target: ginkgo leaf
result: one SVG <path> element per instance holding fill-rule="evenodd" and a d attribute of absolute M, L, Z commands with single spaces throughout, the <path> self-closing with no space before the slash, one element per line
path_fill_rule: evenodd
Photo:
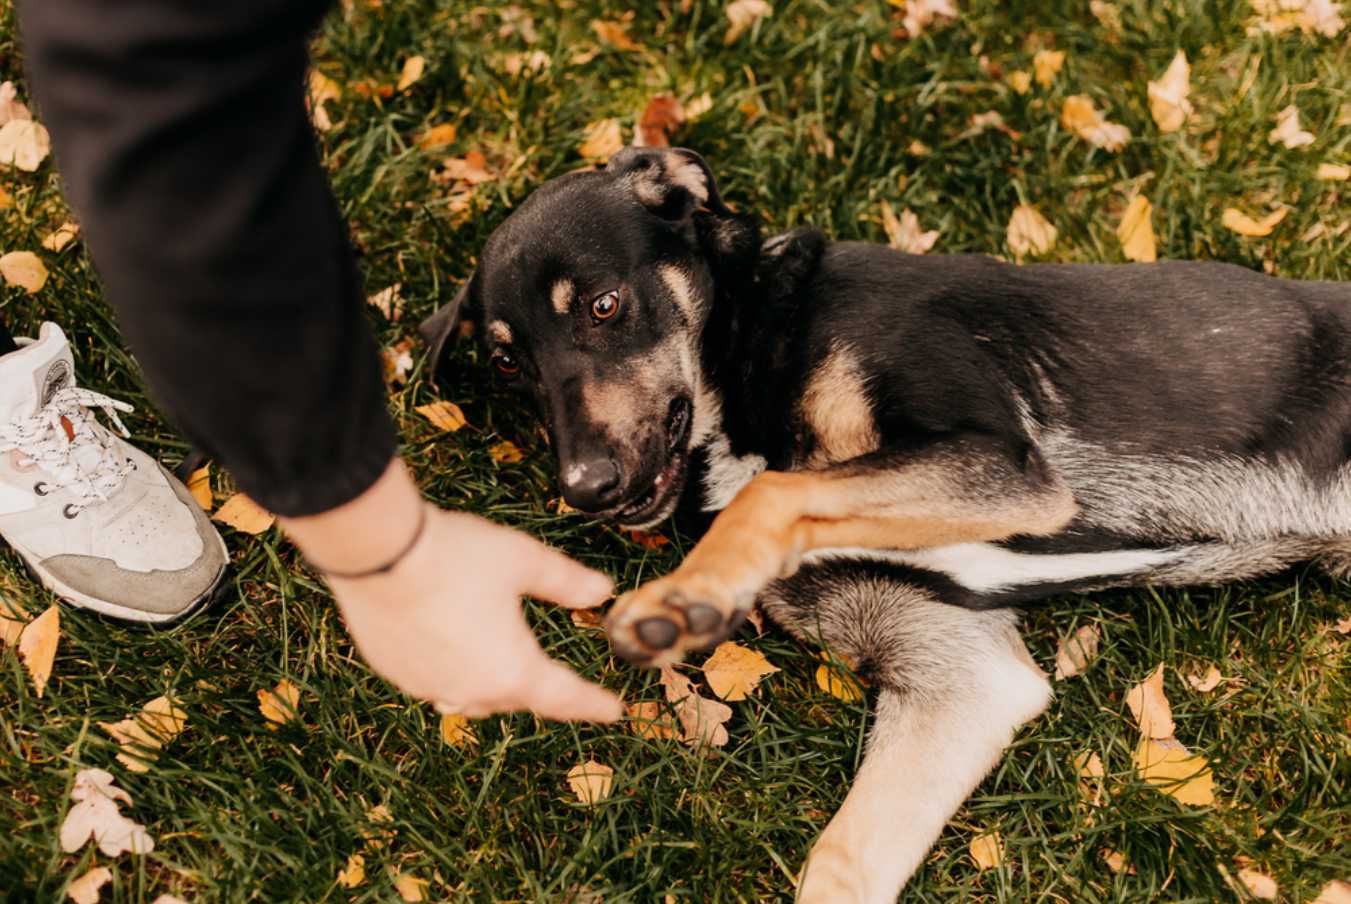
<path fill-rule="evenodd" d="M 853 665 L 837 655 L 833 657 L 828 651 L 820 651 L 818 655 L 824 662 L 816 669 L 814 678 L 818 687 L 830 695 L 847 703 L 856 703 L 864 698 L 863 682 L 852 672 Z"/>
<path fill-rule="evenodd" d="M 511 441 L 504 440 L 491 446 L 488 451 L 491 458 L 499 464 L 517 463 L 524 459 L 524 452 Z"/>
<path fill-rule="evenodd" d="M 1238 869 L 1237 874 L 1239 880 L 1252 897 L 1261 900 L 1275 900 L 1278 895 L 1278 885 L 1274 879 L 1268 875 L 1251 868 L 1246 867 Z"/>
<path fill-rule="evenodd" d="M 781 670 L 774 666 L 760 653 L 729 641 L 719 645 L 703 666 L 704 678 L 712 692 L 721 699 L 732 702 L 744 700 L 763 678 Z"/>
<path fill-rule="evenodd" d="M 121 814 L 119 802 L 132 803 L 130 795 L 124 790 L 115 786 L 112 774 L 100 769 L 85 769 L 76 774 L 70 797 L 75 803 L 67 813 L 59 832 L 59 842 L 63 851 L 71 854 L 93 839 L 105 856 L 114 857 L 128 851 L 140 854 L 150 853 L 154 848 L 154 840 L 143 826 Z"/>
<path fill-rule="evenodd" d="M 729 739 L 725 724 L 732 716 L 732 709 L 724 703 L 706 698 L 696 692 L 691 681 L 687 677 L 668 666 L 663 666 L 660 673 L 660 680 L 668 701 L 673 704 L 682 729 L 682 741 L 691 745 L 705 744 L 715 747 L 723 747 Z"/>
<path fill-rule="evenodd" d="M 1061 118 L 1061 125 L 1095 147 L 1110 151 L 1118 151 L 1129 142 L 1131 134 L 1127 127 L 1109 122 L 1103 116 L 1095 107 L 1092 99 L 1085 95 L 1075 95 L 1066 98 L 1062 107 Z"/>
<path fill-rule="evenodd" d="M 59 608 L 54 604 L 24 627 L 19 639 L 18 652 L 32 679 L 37 697 L 42 698 L 50 677 L 60 636 L 60 621 Z"/>
<path fill-rule="evenodd" d="M 344 887 L 350 889 L 360 886 L 365 880 L 365 857 L 358 853 L 354 853 L 348 856 L 346 864 L 339 872 L 337 876 L 338 883 Z"/>
<path fill-rule="evenodd" d="M 1101 630 L 1094 624 L 1081 625 L 1072 635 L 1062 638 L 1057 648 L 1055 660 L 1055 679 L 1062 680 L 1081 674 L 1097 656 L 1101 637 Z"/>
<path fill-rule="evenodd" d="M 447 432 L 456 432 L 467 425 L 467 421 L 463 412 L 458 405 L 448 401 L 438 401 L 426 405 L 418 406 L 415 410 L 440 430 Z"/>
<path fill-rule="evenodd" d="M 1270 235 L 1274 229 L 1289 214 L 1289 208 L 1281 208 L 1271 213 L 1259 220 L 1255 220 L 1237 209 L 1231 207 L 1225 209 L 1222 215 L 1222 226 L 1238 234 L 1250 237 L 1264 237 Z"/>
<path fill-rule="evenodd" d="M 1172 738 L 1157 740 L 1145 737 L 1140 740 L 1133 754 L 1133 760 L 1140 778 L 1151 787 L 1185 804 L 1205 806 L 1214 803 L 1213 776 L 1210 768 L 1203 757 L 1190 754 L 1184 745 Z"/>
<path fill-rule="evenodd" d="M 420 902 L 425 900 L 425 890 L 430 882 L 408 873 L 395 873 L 392 878 L 392 882 L 401 899 L 406 902 Z"/>
<path fill-rule="evenodd" d="M 236 493 L 224 502 L 212 517 L 213 520 L 226 524 L 239 531 L 253 535 L 259 535 L 271 528 L 275 521 L 275 516 L 258 505 L 249 497 L 242 493 Z"/>
<path fill-rule="evenodd" d="M 772 15 L 774 8 L 765 0 L 733 0 L 725 7 L 725 13 L 729 21 L 729 26 L 723 41 L 726 46 L 734 43 L 759 20 Z"/>
<path fill-rule="evenodd" d="M 400 76 L 394 89 L 398 92 L 403 92 L 422 78 L 426 68 L 426 59 L 420 55 L 413 55 L 406 59 L 402 67 Z"/>
<path fill-rule="evenodd" d="M 116 756 L 130 771 L 145 772 L 150 768 L 148 764 L 156 759 L 158 750 L 179 735 L 186 725 L 187 713 L 166 696 L 160 696 L 148 702 L 139 713 L 116 723 L 97 723 L 124 749 Z"/>
<path fill-rule="evenodd" d="M 442 738 L 448 745 L 459 748 L 476 747 L 479 741 L 470 721 L 463 714 L 455 713 L 446 713 L 441 716 L 440 727 L 440 733 Z"/>
<path fill-rule="evenodd" d="M 680 729 L 673 717 L 659 701 L 642 701 L 629 705 L 626 709 L 630 728 L 640 737 L 650 740 L 675 738 L 679 733 Z"/>
<path fill-rule="evenodd" d="M 902 24 L 910 38 L 919 37 L 931 24 L 951 21 L 958 17 L 959 13 L 950 0 L 906 0 Z"/>
<path fill-rule="evenodd" d="M 112 872 L 106 867 L 94 867 L 67 885 L 66 894 L 75 904 L 95 904 L 99 900 L 101 887 L 112 880 Z"/>
<path fill-rule="evenodd" d="M 50 139 L 47 129 L 36 121 L 15 119 L 0 126 L 0 164 L 8 164 L 27 172 L 34 172 L 50 152 Z"/>
<path fill-rule="evenodd" d="M 1157 258 L 1156 239 L 1152 224 L 1152 205 L 1148 199 L 1141 195 L 1136 195 L 1131 201 L 1123 215 L 1117 229 L 1117 235 L 1122 247 L 1123 255 L 1130 260 L 1140 262 L 1154 262 Z"/>
<path fill-rule="evenodd" d="M 1296 106 L 1291 104 L 1280 111 L 1277 115 L 1277 126 L 1268 134 L 1268 141 L 1272 144 L 1281 144 L 1290 149 L 1295 149 L 1309 145 L 1315 141 L 1315 137 L 1312 133 L 1300 128 L 1299 117 L 1299 112 Z"/>
<path fill-rule="evenodd" d="M 1167 739 L 1173 736 L 1175 727 L 1171 712 L 1171 707 L 1164 690 L 1164 666 L 1161 662 L 1147 679 L 1133 687 L 1127 694 L 1126 703 L 1137 722 L 1143 737 L 1155 739 Z"/>
<path fill-rule="evenodd" d="M 260 712 L 267 721 L 269 730 L 275 730 L 276 726 L 299 719 L 299 709 L 300 693 L 298 688 L 287 679 L 283 679 L 272 689 L 258 689 L 257 694 Z"/>
<path fill-rule="evenodd" d="M 1005 240 L 1018 261 L 1029 254 L 1044 255 L 1054 247 L 1058 233 L 1054 226 L 1033 206 L 1028 204 L 1020 204 L 1014 210 L 1007 227 Z"/>
<path fill-rule="evenodd" d="M 59 252 L 77 237 L 79 232 L 79 227 L 75 222 L 66 221 L 42 241 L 42 247 L 48 251 Z"/>
<path fill-rule="evenodd" d="M 1001 837 L 998 831 L 992 830 L 976 836 L 970 843 L 969 848 L 970 855 L 980 870 L 987 870 L 998 866 L 1003 862 L 1004 850 Z"/>
<path fill-rule="evenodd" d="M 17 608 L 4 597 L 0 597 L 0 644 L 7 646 L 17 644 L 28 621 L 26 614 Z"/>
<path fill-rule="evenodd" d="M 882 201 L 879 207 L 884 230 L 887 234 L 889 246 L 913 254 L 922 254 L 931 250 L 940 234 L 938 229 L 926 232 L 921 229 L 918 218 L 909 208 L 905 208 L 898 218 L 888 201 Z"/>
<path fill-rule="evenodd" d="M 1066 55 L 1064 51 L 1041 50 L 1035 54 L 1033 62 L 1034 74 L 1036 82 L 1043 87 L 1048 87 L 1053 84 L 1057 75 L 1063 67 Z"/>
<path fill-rule="evenodd" d="M 1024 70 L 1014 70 L 1007 73 L 1005 80 L 1011 89 L 1018 95 L 1026 95 L 1031 90 L 1032 74 Z"/>
<path fill-rule="evenodd" d="M 580 802 L 593 805 L 607 799 L 611 793 L 613 782 L 614 771 L 611 767 L 589 760 L 570 769 L 567 775 L 567 783 Z"/>
<path fill-rule="evenodd" d="M 1347 165 L 1328 163 L 1321 163 L 1316 170 L 1316 178 L 1325 181 L 1346 181 L 1351 178 L 1351 165 Z"/>
<path fill-rule="evenodd" d="M 368 296 L 368 304 L 380 311 L 387 321 L 396 322 L 401 318 L 405 301 L 400 294 L 401 283 L 394 283 L 386 288 Z"/>
<path fill-rule="evenodd" d="M 601 42 L 617 50 L 627 52 L 639 51 L 643 49 L 641 45 L 634 41 L 628 33 L 629 23 L 624 21 L 604 20 L 592 20 L 591 27 Z"/>
<path fill-rule="evenodd" d="M 1351 883 L 1338 880 L 1331 880 L 1321 890 L 1318 896 L 1311 904 L 1351 904 Z"/>
<path fill-rule="evenodd" d="M 1189 99 L 1190 87 L 1190 69 L 1184 51 L 1178 50 L 1168 67 L 1158 81 L 1148 81 L 1147 92 L 1151 115 L 1161 132 L 1173 132 L 1181 128 L 1187 117 L 1194 111 Z"/>
<path fill-rule="evenodd" d="M 23 288 L 29 294 L 35 294 L 43 287 L 48 277 L 48 270 L 35 253 L 27 251 L 14 251 L 0 256 L 0 276 L 9 284 Z"/>
<path fill-rule="evenodd" d="M 1220 684 L 1223 679 L 1218 668 L 1212 664 L 1207 669 L 1204 675 L 1189 674 L 1185 677 L 1189 685 L 1199 693 L 1208 693 Z"/>
<path fill-rule="evenodd" d="M 206 464 L 192 472 L 187 482 L 187 488 L 200 507 L 205 511 L 209 511 L 213 508 L 214 500 L 211 483 L 210 464 Z"/>
<path fill-rule="evenodd" d="M 610 118 L 590 123 L 585 127 L 583 141 L 578 150 L 583 158 L 599 162 L 603 162 L 624 147 L 621 125 L 617 118 Z"/>

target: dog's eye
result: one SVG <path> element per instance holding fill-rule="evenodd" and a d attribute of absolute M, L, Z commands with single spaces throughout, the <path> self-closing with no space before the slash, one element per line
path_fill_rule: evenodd
<path fill-rule="evenodd" d="M 612 318 L 620 311 L 620 299 L 618 291 L 609 291 L 598 296 L 591 302 L 591 313 L 594 320 L 602 322 Z"/>
<path fill-rule="evenodd" d="M 514 378 L 520 371 L 520 364 L 511 354 L 504 350 L 499 349 L 492 354 L 491 361 L 498 374 L 505 378 Z"/>

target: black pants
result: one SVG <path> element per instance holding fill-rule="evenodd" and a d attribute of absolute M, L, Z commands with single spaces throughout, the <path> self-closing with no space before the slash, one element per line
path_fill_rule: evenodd
<path fill-rule="evenodd" d="M 4 324 L 0 321 L 0 355 L 6 354 L 13 351 L 17 350 L 17 346 Z"/>

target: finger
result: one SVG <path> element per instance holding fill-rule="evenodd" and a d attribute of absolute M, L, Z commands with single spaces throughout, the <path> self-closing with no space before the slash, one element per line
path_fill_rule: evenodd
<path fill-rule="evenodd" d="M 613 583 L 608 576 L 586 567 L 557 551 L 532 540 L 522 590 L 530 596 L 551 601 L 569 608 L 592 608 L 601 604 L 613 594 Z"/>
<path fill-rule="evenodd" d="M 617 695 L 584 679 L 562 664 L 550 660 L 530 686 L 523 701 L 523 707 L 545 718 L 566 721 L 580 720 L 607 723 L 620 719 L 624 713 L 623 703 Z"/>

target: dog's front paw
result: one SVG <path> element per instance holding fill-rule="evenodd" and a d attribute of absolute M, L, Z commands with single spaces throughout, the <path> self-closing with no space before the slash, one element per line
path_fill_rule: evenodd
<path fill-rule="evenodd" d="M 626 659 L 637 664 L 658 666 L 679 661 L 686 652 L 710 647 L 731 635 L 744 621 L 754 601 L 754 593 L 738 592 L 698 573 L 683 575 L 678 571 L 671 575 L 646 584 L 620 598 L 607 616 L 606 628 L 616 651 Z"/>

